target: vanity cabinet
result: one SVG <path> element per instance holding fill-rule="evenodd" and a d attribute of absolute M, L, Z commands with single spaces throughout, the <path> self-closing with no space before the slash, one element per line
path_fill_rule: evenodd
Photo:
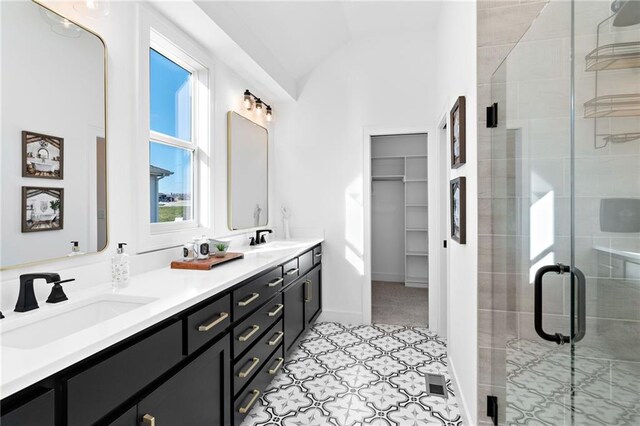
<path fill-rule="evenodd" d="M 230 383 L 229 356 L 229 339 L 223 339 L 200 355 L 172 377 L 139 402 L 137 410 L 139 424 L 153 424 L 152 420 L 159 425 L 216 425 L 225 426 L 230 424 L 229 396 L 228 387 Z"/>
<path fill-rule="evenodd" d="M 5 426 L 33 426 L 54 425 L 55 413 L 54 407 L 55 397 L 54 390 L 41 390 L 37 389 L 32 392 L 26 402 L 12 409 L 6 409 L 4 403 L 2 407 L 2 414 L 0 417 L 0 425 Z"/>
<path fill-rule="evenodd" d="M 315 321 L 321 310 L 321 266 L 316 266 L 312 271 L 307 274 L 305 281 L 305 295 L 304 299 L 305 303 L 305 319 L 306 325 L 310 325 Z"/>
<path fill-rule="evenodd" d="M 285 362 L 285 356 L 321 312 L 321 266 L 316 247 L 309 250 L 182 311 L 2 401 L 1 426 L 52 426 L 106 424 L 114 426 L 163 425 L 207 425 L 224 426 L 239 425 Z"/>

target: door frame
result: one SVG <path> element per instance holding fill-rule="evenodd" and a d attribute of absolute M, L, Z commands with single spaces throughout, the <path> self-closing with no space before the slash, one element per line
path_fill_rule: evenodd
<path fill-rule="evenodd" d="M 437 138 L 432 139 L 437 132 L 430 126 L 414 126 L 396 127 L 376 126 L 374 127 L 363 127 L 363 176 L 362 180 L 363 208 L 363 271 L 364 279 L 362 289 L 362 324 L 371 324 L 372 314 L 372 302 L 371 227 L 371 138 L 375 136 L 421 134 L 427 134 L 428 160 L 428 180 L 436 182 L 437 156 Z M 428 213 L 429 217 L 428 228 L 440 222 L 437 206 L 437 197 L 428 185 Z M 429 328 L 438 332 L 438 323 L 432 323 L 433 316 L 439 317 L 440 313 L 439 301 L 429 297 Z M 438 276 L 436 264 L 429 259 L 428 265 L 429 279 L 429 293 L 433 285 L 438 285 L 437 281 L 432 283 L 431 276 Z M 428 233 L 428 244 L 430 253 L 434 246 L 436 236 Z"/>

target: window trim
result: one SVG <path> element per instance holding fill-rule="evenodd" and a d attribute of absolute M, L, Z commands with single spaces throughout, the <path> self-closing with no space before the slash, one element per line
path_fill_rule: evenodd
<path fill-rule="evenodd" d="M 200 47 L 181 30 L 151 9 L 144 5 L 140 5 L 141 19 L 138 48 L 138 98 L 138 137 L 133 149 L 136 167 L 139 171 L 135 174 L 137 193 L 137 228 L 138 238 L 136 253 L 142 253 L 181 245 L 195 235 L 211 233 L 212 229 L 213 196 L 212 165 L 213 145 L 211 140 L 213 117 L 213 109 L 211 103 L 213 96 L 213 62 L 204 50 Z M 151 204 L 149 177 L 149 149 L 151 141 L 192 150 L 193 154 L 192 187 L 192 220 L 179 222 L 152 223 L 150 215 Z M 149 79 L 150 61 L 150 49 L 154 49 L 160 54 L 192 73 L 192 125 L 191 142 L 153 131 L 150 125 L 150 83 Z"/>

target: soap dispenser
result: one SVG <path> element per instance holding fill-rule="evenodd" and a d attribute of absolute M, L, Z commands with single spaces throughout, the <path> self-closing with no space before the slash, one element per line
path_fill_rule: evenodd
<path fill-rule="evenodd" d="M 83 254 L 84 253 L 80 252 L 79 246 L 79 242 L 77 241 L 71 241 L 71 252 L 67 255 L 70 256 L 75 256 Z"/>
<path fill-rule="evenodd" d="M 114 287 L 119 288 L 126 287 L 129 283 L 130 276 L 129 263 L 129 255 L 124 252 L 124 246 L 128 244 L 125 243 L 118 243 L 117 253 L 112 257 L 112 283 Z"/>

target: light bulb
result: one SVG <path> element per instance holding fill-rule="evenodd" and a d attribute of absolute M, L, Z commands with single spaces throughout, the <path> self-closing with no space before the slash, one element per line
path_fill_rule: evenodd
<path fill-rule="evenodd" d="M 244 93 L 244 106 L 246 110 L 251 110 L 252 106 L 252 101 L 250 92 L 247 89 Z"/>
<path fill-rule="evenodd" d="M 256 114 L 260 115 L 262 114 L 263 106 L 262 101 L 258 98 L 255 103 L 255 108 Z"/>
<path fill-rule="evenodd" d="M 76 2 L 73 7 L 83 15 L 93 19 L 97 19 L 105 17 L 110 13 L 110 0 L 86 0 L 83 2 Z"/>
<path fill-rule="evenodd" d="M 271 122 L 273 117 L 272 112 L 272 110 L 270 106 L 269 105 L 266 109 L 266 120 L 269 122 Z"/>

